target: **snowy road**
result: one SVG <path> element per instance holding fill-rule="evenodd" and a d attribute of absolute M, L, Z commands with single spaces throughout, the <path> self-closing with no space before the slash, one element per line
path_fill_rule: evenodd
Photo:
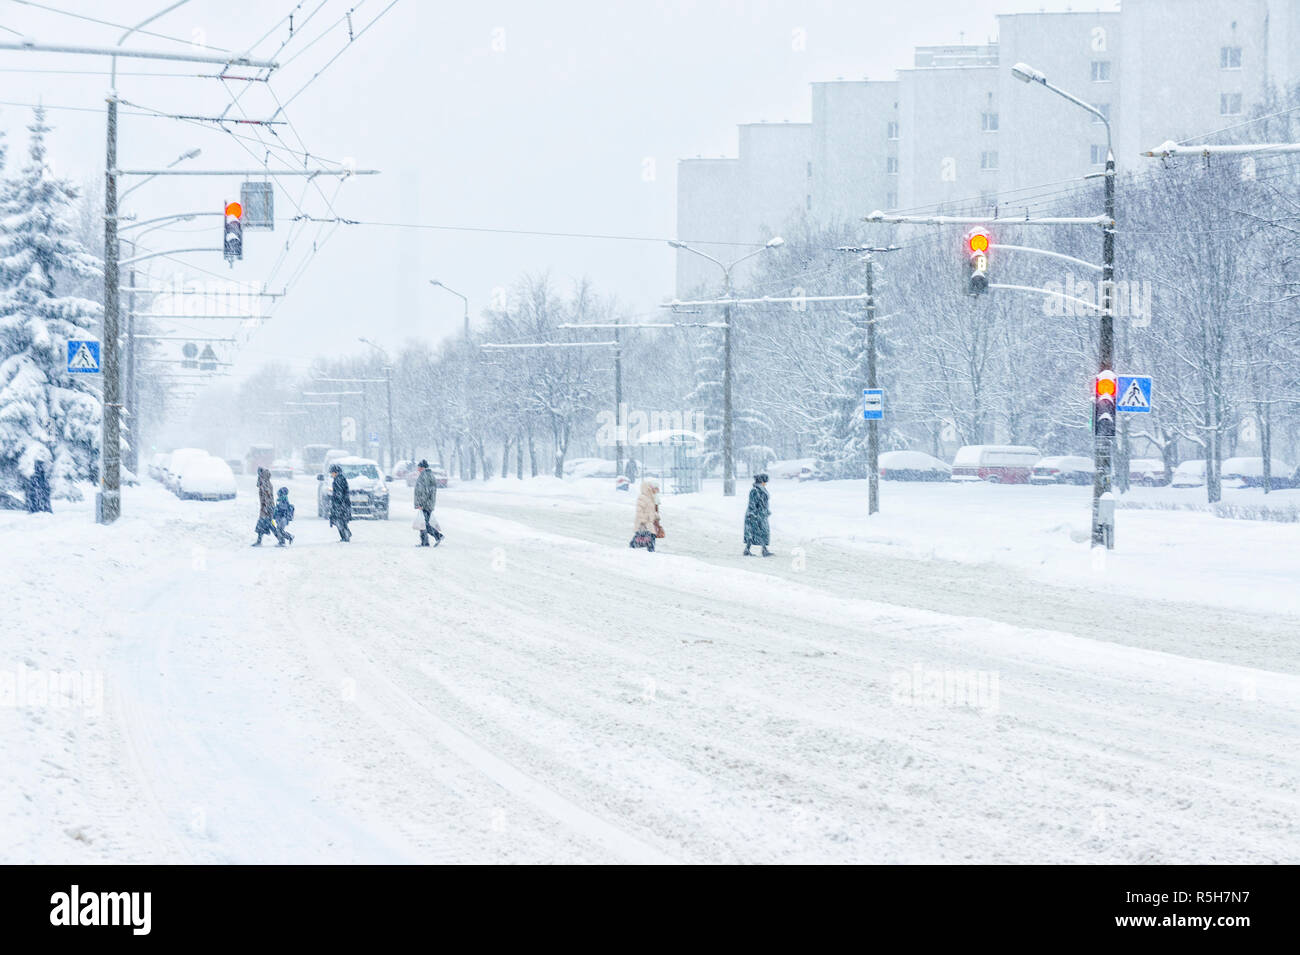
<path fill-rule="evenodd" d="M 0 520 L 3 619 L 25 623 L 5 639 L 0 669 L 102 672 L 103 711 L 29 704 L 0 708 L 8 764 L 0 797 L 0 860 L 7 861 L 1300 862 L 1300 683 L 1294 618 L 1112 594 L 1133 625 L 1095 640 L 1088 592 L 1033 581 L 1003 566 L 907 560 L 791 536 L 775 561 L 735 558 L 734 523 L 720 504 L 676 509 L 662 554 L 627 550 L 629 501 L 619 497 L 521 493 L 516 482 L 439 496 L 447 543 L 421 551 L 400 508 L 387 524 L 355 523 L 355 542 L 341 546 L 308 505 L 311 483 L 300 482 L 293 547 L 248 549 L 249 501 L 184 505 L 150 485 L 127 497 L 127 518 L 110 530 L 87 525 L 85 512 Z"/>

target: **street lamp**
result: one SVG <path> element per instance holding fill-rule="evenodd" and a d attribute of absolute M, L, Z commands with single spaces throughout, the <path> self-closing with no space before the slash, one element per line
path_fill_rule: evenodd
<path fill-rule="evenodd" d="M 750 252 L 729 264 L 725 264 L 713 257 L 678 240 L 669 240 L 668 244 L 675 249 L 695 254 L 712 262 L 722 270 L 724 279 L 724 314 L 723 441 L 723 496 L 735 496 L 732 381 L 731 310 L 730 300 L 732 293 L 731 275 L 734 268 L 745 261 L 766 251 L 777 249 L 784 245 L 784 240 L 778 236 L 770 239 L 761 247 Z"/>
<path fill-rule="evenodd" d="M 359 337 L 359 341 L 377 350 L 383 358 L 385 375 L 388 427 L 388 469 L 394 468 L 396 461 L 396 446 L 394 438 L 392 392 L 391 391 L 391 378 L 392 366 L 388 354 L 384 348 L 366 337 Z"/>
<path fill-rule="evenodd" d="M 439 280 L 431 279 L 430 284 L 441 288 L 462 299 L 464 306 L 464 328 L 466 340 L 470 336 L 469 323 L 468 300 L 466 296 L 447 286 Z"/>
<path fill-rule="evenodd" d="M 1101 321 L 1099 336 L 1099 375 L 1114 374 L 1114 316 L 1115 206 L 1116 172 L 1110 121 L 1104 112 L 1048 82 L 1045 74 L 1024 63 L 1017 63 L 1012 68 L 1012 75 L 1023 82 L 1041 85 L 1097 117 L 1105 125 L 1107 137 L 1107 153 L 1105 167 L 1105 217 L 1107 221 L 1103 228 L 1103 268 Z M 1098 434 L 1094 428 L 1094 446 L 1095 462 L 1092 522 L 1092 546 L 1114 547 L 1113 503 L 1111 499 L 1114 473 L 1114 434 Z"/>

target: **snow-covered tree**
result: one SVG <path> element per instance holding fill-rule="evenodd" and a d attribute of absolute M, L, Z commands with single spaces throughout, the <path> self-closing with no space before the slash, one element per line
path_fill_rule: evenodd
<path fill-rule="evenodd" d="M 13 487 L 31 475 L 38 461 L 44 465 L 56 497 L 79 498 L 75 482 L 94 479 L 97 469 L 99 431 L 102 409 L 95 377 L 66 374 L 66 341 L 89 336 L 99 317 L 100 306 L 83 298 L 59 295 L 59 278 L 88 278 L 100 272 L 100 265 L 73 236 L 69 215 L 78 194 L 73 184 L 51 174 L 46 159 L 45 137 L 48 132 L 43 110 L 37 107 L 30 131 L 29 161 L 14 179 L 6 181 L 0 201 L 0 481 Z"/>

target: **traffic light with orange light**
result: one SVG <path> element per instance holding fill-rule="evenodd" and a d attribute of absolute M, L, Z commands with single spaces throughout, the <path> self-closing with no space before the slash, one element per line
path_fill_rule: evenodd
<path fill-rule="evenodd" d="M 224 244 L 224 255 L 228 261 L 242 258 L 242 208 L 239 202 L 228 202 L 225 207 Z"/>
<path fill-rule="evenodd" d="M 1093 430 L 1096 437 L 1114 437 L 1116 432 L 1117 377 L 1113 371 L 1104 371 L 1099 373 L 1094 382 L 1094 397 Z"/>
<path fill-rule="evenodd" d="M 967 290 L 969 295 L 981 295 L 988 291 L 988 257 L 991 244 L 989 233 L 977 228 L 966 235 L 966 250 L 969 261 L 969 271 Z"/>

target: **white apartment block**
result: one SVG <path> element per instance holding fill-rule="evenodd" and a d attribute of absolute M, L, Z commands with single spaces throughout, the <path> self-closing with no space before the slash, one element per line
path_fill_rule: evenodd
<path fill-rule="evenodd" d="M 998 16 L 998 40 L 989 44 L 921 47 L 895 81 L 812 83 L 812 123 L 741 125 L 737 159 L 683 160 L 678 167 L 678 235 L 726 243 L 760 243 L 802 216 L 823 223 L 858 219 L 876 209 L 955 212 L 1018 211 L 1016 205 L 1062 191 L 1105 166 L 1106 126 L 1047 90 L 1015 80 L 1010 67 L 1022 61 L 1045 73 L 1050 81 L 1106 112 L 1120 172 L 1142 168 L 1140 152 L 1168 140 L 1181 141 L 1217 133 L 1220 142 L 1274 91 L 1300 85 L 1300 0 L 1124 0 L 1121 12 L 1049 12 Z M 676 286 L 678 296 L 718 285 L 717 269 L 697 258 L 680 252 Z M 740 255 L 739 245 L 718 245 L 705 249 L 721 258 Z"/>

